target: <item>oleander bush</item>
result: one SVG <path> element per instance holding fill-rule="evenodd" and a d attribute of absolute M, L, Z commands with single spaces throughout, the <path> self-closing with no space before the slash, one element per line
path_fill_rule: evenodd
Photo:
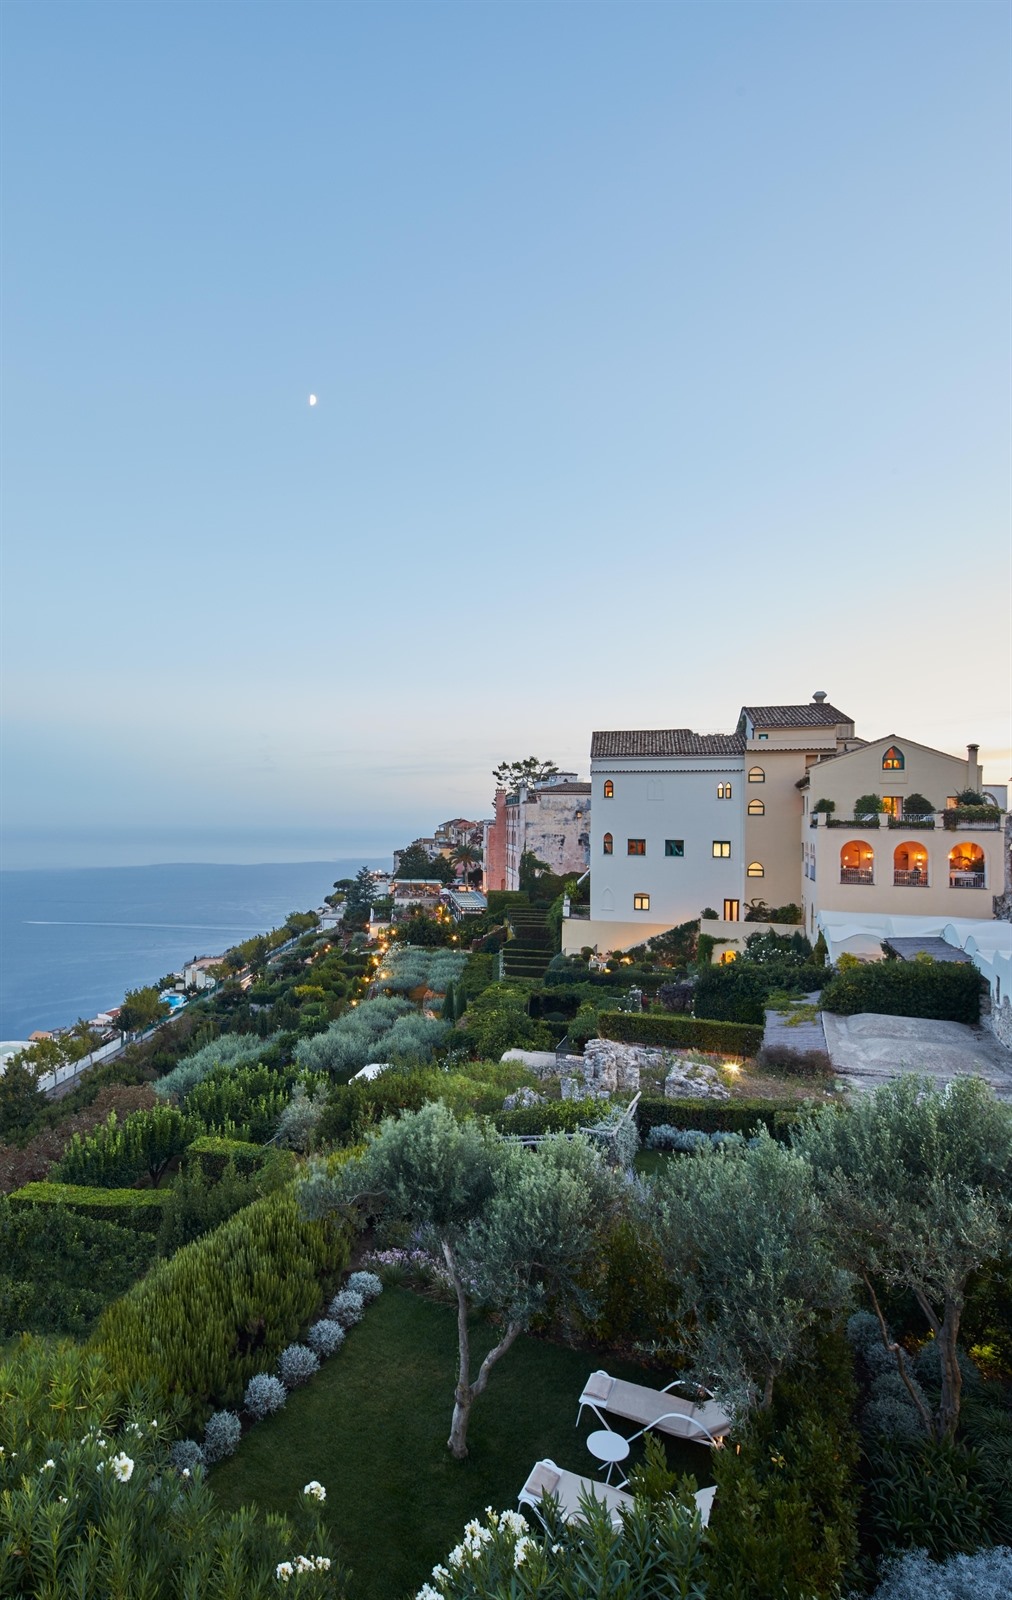
<path fill-rule="evenodd" d="M 979 1023 L 981 979 L 975 967 L 968 963 L 934 962 L 882 961 L 858 964 L 836 974 L 822 990 L 821 1005 L 826 1011 L 846 1015 L 865 1012 L 955 1021 L 970 1024 Z"/>
<path fill-rule="evenodd" d="M 345 1329 L 349 1329 L 361 1321 L 364 1314 L 365 1301 L 361 1293 L 345 1288 L 338 1292 L 329 1303 L 327 1315 L 329 1319 L 336 1321 Z"/>
<path fill-rule="evenodd" d="M 258 1151 L 266 1159 L 258 1170 L 249 1175 L 241 1174 L 230 1161 L 216 1180 L 209 1179 L 202 1164 L 187 1164 L 167 1194 L 158 1236 L 158 1251 L 164 1257 L 211 1231 L 246 1206 L 287 1182 L 291 1176 L 289 1161 L 282 1159 L 282 1152 Z"/>
<path fill-rule="evenodd" d="M 128 1385 L 148 1376 L 170 1397 L 177 1397 L 185 1415 L 202 1419 L 211 1403 L 232 1407 L 239 1402 L 249 1377 L 277 1358 L 318 1307 L 321 1283 L 333 1280 L 347 1264 L 349 1248 L 346 1226 L 333 1221 L 309 1222 L 301 1214 L 294 1194 L 288 1187 L 256 1201 L 158 1266 L 105 1313 L 91 1342 L 119 1384 Z"/>
<path fill-rule="evenodd" d="M 238 1415 L 233 1411 L 223 1410 L 212 1414 L 206 1423 L 203 1450 L 206 1462 L 212 1464 L 227 1458 L 235 1453 L 241 1438 L 241 1424 Z"/>
<path fill-rule="evenodd" d="M 345 1330 L 341 1323 L 331 1318 L 323 1318 L 310 1325 L 305 1340 L 313 1352 L 322 1360 L 334 1354 L 344 1342 Z"/>
<path fill-rule="evenodd" d="M 257 1420 L 275 1413 L 285 1405 L 288 1392 L 283 1382 L 273 1374 L 257 1373 L 249 1380 L 244 1393 L 243 1403 L 247 1412 Z"/>
<path fill-rule="evenodd" d="M 503 1134 L 530 1135 L 574 1131 L 599 1119 L 599 1108 L 592 1102 L 550 1100 L 540 1105 L 518 1107 L 512 1110 L 499 1112 L 494 1119 L 497 1130 Z"/>
<path fill-rule="evenodd" d="M 290 1389 L 301 1385 L 309 1381 L 319 1369 L 319 1355 L 307 1345 L 294 1343 L 286 1347 L 279 1356 L 278 1371 L 282 1382 Z"/>
<path fill-rule="evenodd" d="M 599 1018 L 600 1036 L 612 1040 L 664 1048 L 698 1048 L 741 1057 L 753 1057 L 762 1045 L 763 1028 L 759 1026 L 745 1026 L 736 1023 L 705 1020 L 701 1018 L 655 1013 L 602 1012 Z"/>
<path fill-rule="evenodd" d="M 867 1488 L 868 1522 L 872 1536 L 882 1551 L 924 1548 L 938 1560 L 959 1552 L 971 1552 L 992 1542 L 992 1509 L 982 1477 L 979 1453 L 957 1441 L 924 1439 L 915 1442 L 904 1439 L 878 1439 L 869 1449 Z"/>
<path fill-rule="evenodd" d="M 349 1275 L 344 1286 L 347 1291 L 360 1294 L 366 1304 L 377 1298 L 383 1291 L 382 1281 L 377 1274 L 366 1270 L 358 1270 Z"/>

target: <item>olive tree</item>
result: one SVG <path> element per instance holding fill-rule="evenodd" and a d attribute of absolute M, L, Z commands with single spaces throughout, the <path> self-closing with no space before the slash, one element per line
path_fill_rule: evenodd
<path fill-rule="evenodd" d="M 701 1379 L 715 1383 L 731 1403 L 770 1405 L 777 1376 L 803 1352 L 809 1332 L 825 1313 L 842 1307 L 850 1290 L 850 1278 L 837 1267 L 829 1248 L 825 1216 L 807 1163 L 763 1132 L 751 1149 L 742 1145 L 702 1146 L 692 1155 L 670 1161 L 650 1186 L 646 1205 L 681 1314 L 681 1341 Z"/>
<path fill-rule="evenodd" d="M 547 1139 L 535 1152 L 505 1141 L 472 1120 L 459 1123 L 445 1105 L 438 1102 L 384 1123 L 360 1157 L 331 1171 L 323 1163 L 310 1172 L 299 1193 L 306 1214 L 318 1218 L 340 1207 L 409 1221 L 442 1259 L 457 1299 L 458 1370 L 448 1448 L 458 1460 L 467 1456 L 467 1430 L 472 1403 L 486 1388 L 492 1369 L 546 1304 L 586 1303 L 581 1283 L 592 1261 L 597 1226 L 617 1196 L 617 1185 L 597 1152 L 583 1140 Z M 470 1313 L 481 1305 L 499 1314 L 500 1336 L 474 1372 L 470 1344 Z"/>
<path fill-rule="evenodd" d="M 928 1431 L 936 1438 L 953 1436 L 958 1422 L 962 1386 L 957 1347 L 968 1278 L 988 1261 L 1008 1256 L 1012 1208 L 1012 1107 L 1000 1103 L 981 1078 L 957 1077 L 940 1093 L 929 1080 L 907 1075 L 858 1099 L 843 1112 L 829 1107 L 816 1114 L 794 1141 L 796 1153 L 808 1162 L 834 1227 L 838 1254 L 864 1282 L 883 1337 Z M 938 1346 L 941 1374 L 940 1404 L 933 1416 L 910 1376 L 902 1348 L 890 1339 L 876 1286 L 903 1289 L 912 1293 Z"/>

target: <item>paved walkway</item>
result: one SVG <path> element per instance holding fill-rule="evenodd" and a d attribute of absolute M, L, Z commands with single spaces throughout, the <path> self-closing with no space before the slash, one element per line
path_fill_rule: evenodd
<path fill-rule="evenodd" d="M 827 1045 L 820 1011 L 813 1021 L 806 1021 L 790 1026 L 786 1018 L 777 1011 L 766 1009 L 763 1046 L 785 1047 L 802 1052 L 815 1051 L 826 1052 Z M 818 1003 L 818 992 L 799 997 L 807 1004 L 813 1005 Z"/>
<path fill-rule="evenodd" d="M 847 1016 L 822 1013 L 827 1046 L 835 1070 L 855 1089 L 870 1089 L 910 1071 L 934 1079 L 940 1087 L 959 1074 L 978 1074 L 991 1084 L 1002 1099 L 1012 1100 L 1012 1052 L 1005 1050 L 987 1030 L 954 1022 L 917 1019 L 869 1013 Z"/>

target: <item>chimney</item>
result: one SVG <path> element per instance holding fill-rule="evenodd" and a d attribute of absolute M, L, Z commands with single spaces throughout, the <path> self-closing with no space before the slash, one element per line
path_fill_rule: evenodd
<path fill-rule="evenodd" d="M 827 695 L 825 691 L 817 691 L 813 693 L 812 700 L 813 704 L 820 705 L 827 699 Z"/>
<path fill-rule="evenodd" d="M 979 791 L 978 757 L 979 746 L 975 743 L 967 743 L 967 787 Z"/>

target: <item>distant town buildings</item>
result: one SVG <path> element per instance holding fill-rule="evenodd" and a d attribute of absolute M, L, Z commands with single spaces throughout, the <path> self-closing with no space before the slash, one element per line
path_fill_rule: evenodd
<path fill-rule="evenodd" d="M 563 876 L 584 874 L 590 861 L 590 827 L 591 783 L 579 781 L 575 773 L 558 773 L 538 784 L 521 788 L 511 794 L 500 788 L 495 795 L 495 816 L 483 825 L 484 886 L 486 893 L 494 889 L 518 890 L 521 857 L 528 852 L 547 865 L 553 873 Z"/>

